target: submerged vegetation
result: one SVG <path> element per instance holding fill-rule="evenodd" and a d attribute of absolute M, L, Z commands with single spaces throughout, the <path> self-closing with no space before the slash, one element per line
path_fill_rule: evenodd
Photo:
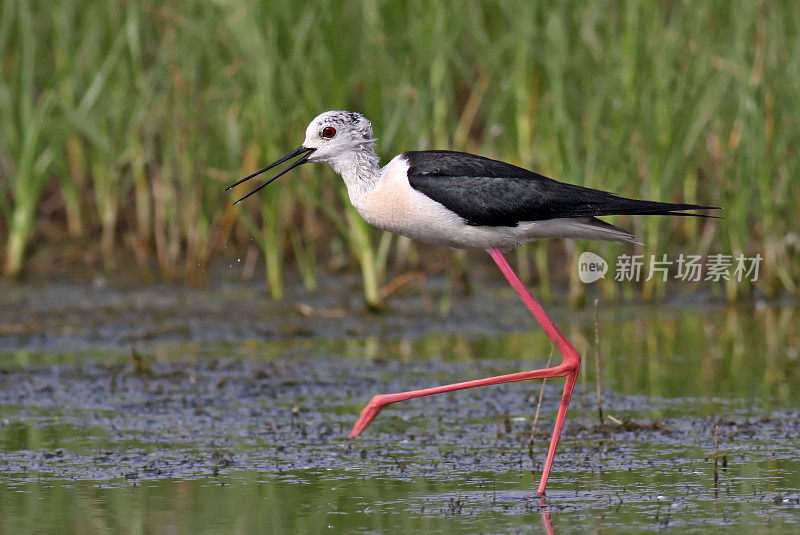
<path fill-rule="evenodd" d="M 800 145 L 800 30 L 800 7 L 797 3 L 719 2 L 466 3 L 282 2 L 40 2 L 4 0 L 0 9 L 0 241 L 4 275 L 16 277 L 39 262 L 52 266 L 102 263 L 105 270 L 117 269 L 120 258 L 133 259 L 145 278 L 202 279 L 208 262 L 242 256 L 251 266 L 260 256 L 273 297 L 280 298 L 286 269 L 296 271 L 309 288 L 316 284 L 317 270 L 351 266 L 362 271 L 366 301 L 377 305 L 389 260 L 400 269 L 413 267 L 422 247 L 369 228 L 348 205 L 341 182 L 320 166 L 303 166 L 255 199 L 234 208 L 223 188 L 244 174 L 296 147 L 310 118 L 327 109 L 355 109 L 373 120 L 383 161 L 402 150 L 433 148 L 465 150 L 514 162 L 560 179 L 635 197 L 723 206 L 725 219 L 667 218 L 616 219 L 644 237 L 645 253 L 763 255 L 758 286 L 766 295 L 799 290 L 800 262 L 796 207 L 788 200 L 800 197 L 800 161 L 791 151 Z M 571 266 L 584 246 L 542 242 L 523 248 L 517 257 L 524 274 L 536 267 L 547 292 L 547 255 L 557 250 Z M 629 288 L 649 299 L 661 295 L 667 286 L 655 279 Z M 748 293 L 748 285 L 725 280 L 718 285 L 730 299 Z M 601 254 L 637 250 L 602 243 L 591 248 Z M 570 288 L 578 299 L 583 288 L 570 274 Z M 625 287 L 608 282 L 601 288 L 608 294 Z M 455 255 L 453 273 L 463 257 Z"/>

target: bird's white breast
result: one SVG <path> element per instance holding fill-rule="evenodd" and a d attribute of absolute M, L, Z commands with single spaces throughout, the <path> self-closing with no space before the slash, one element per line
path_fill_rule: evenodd
<path fill-rule="evenodd" d="M 521 243 L 513 227 L 488 227 L 468 225 L 462 217 L 410 186 L 407 173 L 410 166 L 403 156 L 399 155 L 389 162 L 381 171 L 381 176 L 377 185 L 358 199 L 351 199 L 356 208 L 365 220 L 376 227 L 420 241 L 460 248 L 479 248 L 484 249 L 495 246 L 507 247 Z"/>

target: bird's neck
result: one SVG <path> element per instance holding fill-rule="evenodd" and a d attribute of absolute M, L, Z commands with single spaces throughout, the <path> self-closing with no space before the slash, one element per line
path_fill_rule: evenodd
<path fill-rule="evenodd" d="M 356 206 L 359 200 L 377 186 L 380 176 L 379 159 L 375 151 L 374 143 L 367 143 L 360 146 L 358 150 L 348 152 L 337 157 L 329 162 L 334 171 L 342 177 L 347 187 L 350 200 Z"/>

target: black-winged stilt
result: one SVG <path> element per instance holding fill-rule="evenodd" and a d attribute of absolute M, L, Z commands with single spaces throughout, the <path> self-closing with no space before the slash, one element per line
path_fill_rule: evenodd
<path fill-rule="evenodd" d="M 462 389 L 508 382 L 565 376 L 566 381 L 551 441 L 537 493 L 544 494 L 581 362 L 580 356 L 509 266 L 501 251 L 542 238 L 576 238 L 638 243 L 635 235 L 596 218 L 607 215 L 630 214 L 686 215 L 685 210 L 712 209 L 716 207 L 688 204 L 678 204 L 628 199 L 607 192 L 559 182 L 511 164 L 471 154 L 449 151 L 413 151 L 399 154 L 384 167 L 379 167 L 371 123 L 360 113 L 329 110 L 315 118 L 308 126 L 303 144 L 281 159 L 233 184 L 230 189 L 294 157 L 301 157 L 235 203 L 241 202 L 296 166 L 309 162 L 328 163 L 344 179 L 351 203 L 366 221 L 379 228 L 425 242 L 458 248 L 487 250 L 506 278 L 541 325 L 562 356 L 562 362 L 554 367 L 475 380 L 407 392 L 374 396 L 362 412 L 350 434 L 350 438 L 358 437 L 385 406 L 404 400 Z"/>

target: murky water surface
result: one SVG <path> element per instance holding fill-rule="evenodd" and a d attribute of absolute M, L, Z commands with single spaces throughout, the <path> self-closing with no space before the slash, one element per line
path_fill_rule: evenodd
<path fill-rule="evenodd" d="M 258 287 L 230 286 L 199 292 L 159 286 L 146 291 L 67 286 L 1 288 L 8 299 L 0 314 L 0 532 L 80 533 L 381 532 L 635 532 L 651 530 L 796 533 L 800 528 L 800 388 L 798 305 L 757 303 L 735 307 L 714 305 L 712 300 L 666 306 L 600 305 L 600 352 L 605 428 L 598 425 L 593 311 L 553 307 L 553 316 L 584 355 L 584 372 L 576 393 L 544 504 L 534 495 L 563 381 L 548 381 L 531 458 L 527 449 L 541 382 L 510 384 L 419 399 L 388 407 L 359 440 L 345 438 L 363 405 L 372 395 L 545 366 L 551 345 L 509 290 L 487 289 L 454 303 L 450 315 L 437 315 L 435 296 L 412 294 L 393 299 L 391 311 L 379 316 L 362 313 L 341 281 L 315 294 L 296 294 L 280 306 L 268 302 Z"/>

